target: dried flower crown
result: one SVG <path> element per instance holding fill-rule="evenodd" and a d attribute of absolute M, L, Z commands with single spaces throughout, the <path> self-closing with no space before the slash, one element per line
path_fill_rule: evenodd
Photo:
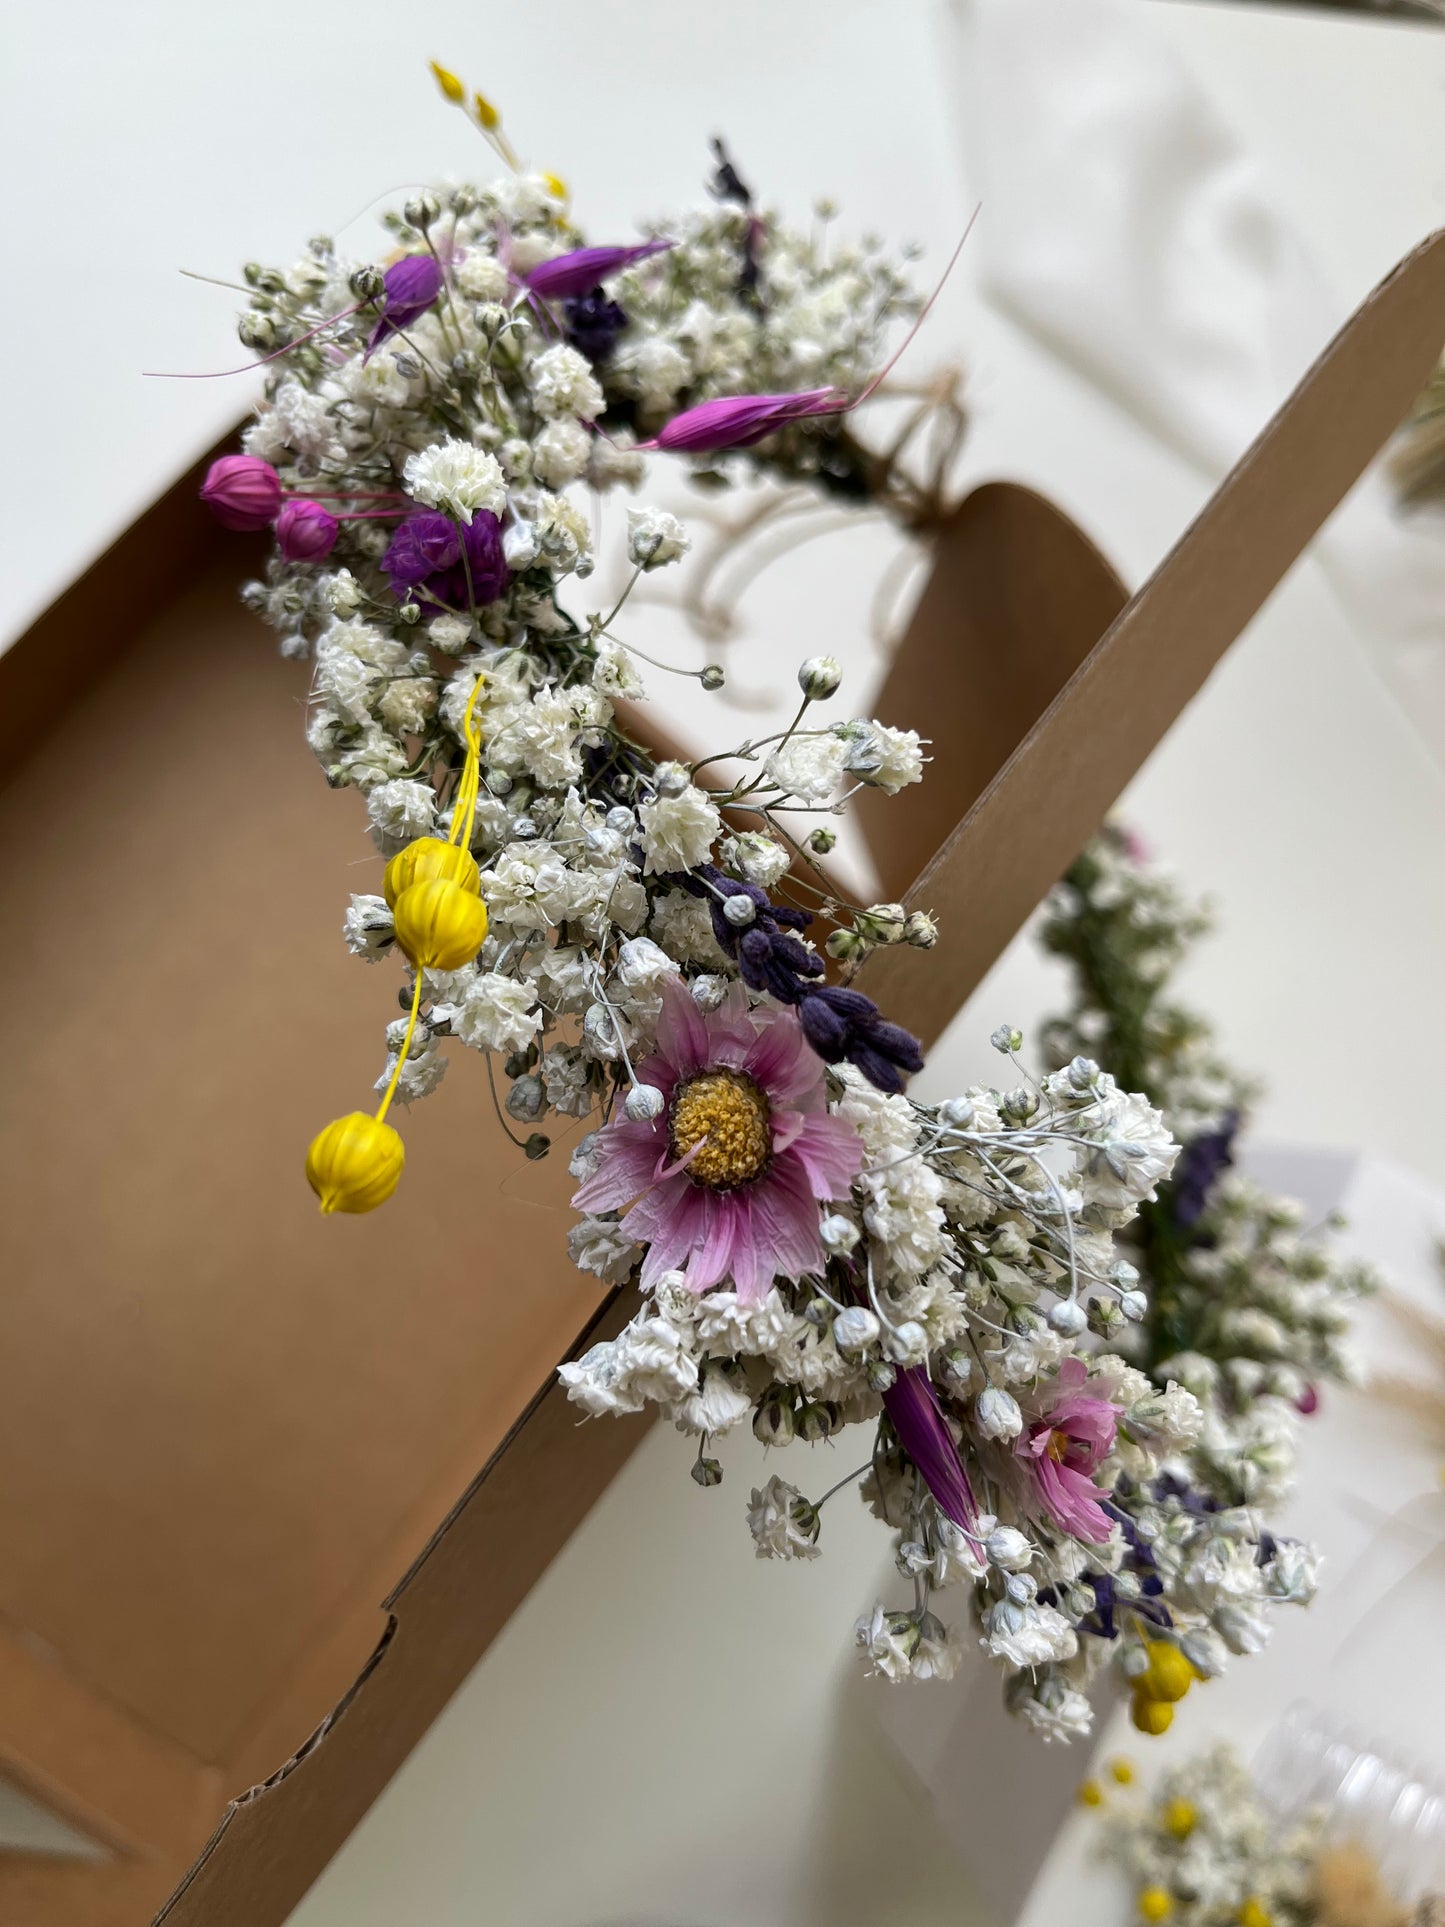
<path fill-rule="evenodd" d="M 1048 1738 L 1087 1730 L 1089 1679 L 1110 1656 L 1149 1675 L 1156 1728 L 1192 1678 L 1221 1664 L 1208 1608 L 1151 1549 L 1152 1519 L 1181 1513 L 1165 1484 L 1204 1417 L 1192 1393 L 1088 1346 L 1144 1314 L 1136 1270 L 1113 1241 L 1172 1171 L 1177 1148 L 1159 1111 L 1081 1055 L 1048 1077 L 926 1105 L 903 1091 L 923 1062 L 916 1042 L 849 982 L 831 983 L 810 931 L 849 973 L 878 944 L 934 944 L 932 920 L 893 903 L 851 907 L 817 864 L 834 840 L 825 818 L 862 785 L 893 793 L 924 775 L 918 734 L 869 717 L 814 721 L 841 681 L 826 655 L 801 665 L 799 710 L 786 731 L 688 763 L 656 760 L 616 707 L 643 694 L 637 654 L 615 626 L 637 581 L 684 556 L 690 539 L 670 512 L 628 513 L 628 580 L 606 613 L 571 613 L 594 564 L 592 528 L 575 494 L 638 484 L 648 449 L 679 454 L 716 485 L 761 477 L 886 512 L 912 530 L 936 513 L 963 420 L 950 382 L 922 391 L 900 437 L 882 454 L 851 429 L 851 408 L 876 389 L 888 324 L 922 314 L 903 272 L 880 248 L 799 234 L 759 208 L 720 148 L 713 204 L 631 244 L 588 246 L 554 178 L 526 174 L 418 195 L 386 220 L 399 253 L 387 265 L 345 263 L 321 240 L 290 270 L 246 269 L 254 293 L 241 338 L 268 361 L 267 392 L 241 454 L 217 462 L 202 493 L 229 527 L 275 529 L 277 555 L 247 598 L 316 669 L 308 736 L 333 785 L 361 789 L 386 867 L 383 894 L 353 896 L 344 934 L 358 957 L 408 962 L 407 1014 L 389 1026 L 377 1113 L 354 1112 L 319 1133 L 306 1166 L 324 1210 L 369 1211 L 393 1193 L 404 1159 L 388 1110 L 430 1094 L 445 1074 L 447 1040 L 502 1058 L 515 1140 L 529 1158 L 548 1154 L 547 1115 L 596 1120 L 572 1157 L 580 1216 L 568 1242 L 577 1265 L 612 1283 L 639 1280 L 645 1304 L 620 1336 L 561 1371 L 570 1396 L 590 1415 L 659 1408 L 699 1441 L 693 1477 L 708 1487 L 723 1477 L 709 1442 L 746 1421 L 767 1444 L 869 1431 L 869 1457 L 848 1479 L 893 1529 L 913 1603 L 865 1616 L 857 1635 L 873 1666 L 893 1677 L 948 1677 L 962 1649 L 932 1609 L 938 1590 L 965 1583 L 985 1647 L 1008 1672 L 1010 1703 Z M 748 1514 L 759 1557 L 815 1557 L 822 1506 L 775 1476 L 753 1492 Z M 514 164 L 494 108 L 439 69 L 438 83 Z M 927 421 L 941 429 L 931 469 L 911 471 L 907 444 Z M 1021 1039 L 1005 1029 L 993 1041 L 1014 1062 Z"/>

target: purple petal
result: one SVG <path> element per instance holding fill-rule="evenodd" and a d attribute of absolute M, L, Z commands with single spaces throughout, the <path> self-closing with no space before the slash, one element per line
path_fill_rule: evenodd
<path fill-rule="evenodd" d="M 392 264 L 383 275 L 385 287 L 383 310 L 368 341 L 367 358 L 386 339 L 398 330 L 406 328 L 433 304 L 441 290 L 443 275 L 439 264 L 430 254 L 414 254 Z"/>
<path fill-rule="evenodd" d="M 711 399 L 685 410 L 663 426 L 652 440 L 638 444 L 639 448 L 678 452 L 705 452 L 752 445 L 791 421 L 810 416 L 842 413 L 850 406 L 849 398 L 838 389 L 829 387 L 789 394 L 738 396 Z"/>
<path fill-rule="evenodd" d="M 523 277 L 528 287 L 542 299 L 559 300 L 587 293 L 610 276 L 639 261 L 671 248 L 675 244 L 669 240 L 657 239 L 631 246 L 601 246 L 578 249 L 540 263 Z"/>
<path fill-rule="evenodd" d="M 978 1512 L 955 1442 L 939 1406 L 934 1388 L 922 1367 L 912 1367 L 899 1372 L 892 1386 L 883 1395 L 884 1405 L 902 1447 L 917 1468 L 942 1512 L 964 1531 L 973 1535 Z"/>

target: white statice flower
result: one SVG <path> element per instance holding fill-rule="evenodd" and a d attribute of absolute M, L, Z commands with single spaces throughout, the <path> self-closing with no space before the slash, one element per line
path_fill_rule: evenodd
<path fill-rule="evenodd" d="M 535 990 L 531 985 L 493 971 L 480 971 L 471 976 L 454 999 L 437 1004 L 433 1017 L 447 1024 L 455 1035 L 470 1048 L 509 1053 L 527 1048 L 541 1026 Z"/>
<path fill-rule="evenodd" d="M 987 1632 L 981 1643 L 993 1656 L 1004 1659 L 1010 1666 L 1022 1669 L 1071 1659 L 1077 1650 L 1078 1640 L 1074 1628 L 1057 1608 L 1036 1604 L 1022 1605 L 1003 1599 L 991 1609 L 987 1618 Z"/>
<path fill-rule="evenodd" d="M 594 437 L 577 421 L 565 418 L 548 422 L 536 437 L 532 445 L 532 468 L 537 479 L 551 489 L 558 490 L 579 479 L 587 470 Z"/>
<path fill-rule="evenodd" d="M 587 359 L 571 346 L 559 343 L 539 353 L 527 367 L 526 378 L 532 401 L 539 414 L 549 418 L 570 417 L 585 421 L 592 421 L 604 408 L 604 394 Z"/>
<path fill-rule="evenodd" d="M 627 544 L 629 561 L 646 572 L 680 559 L 690 550 L 690 538 L 683 524 L 670 512 L 654 507 L 629 510 L 627 520 Z"/>
<path fill-rule="evenodd" d="M 395 933 L 392 913 L 382 896 L 352 894 L 343 925 L 343 932 L 348 948 L 352 954 L 368 962 L 375 962 L 389 953 L 394 943 Z"/>
<path fill-rule="evenodd" d="M 764 767 L 768 777 L 781 790 L 807 804 L 825 804 L 836 794 L 844 775 L 848 745 L 833 734 L 798 733 L 779 745 L 766 760 Z"/>
<path fill-rule="evenodd" d="M 1088 1145 L 1082 1162 L 1080 1181 L 1090 1202 L 1116 1210 L 1133 1208 L 1170 1175 L 1179 1152 L 1161 1113 L 1140 1094 L 1115 1090 L 1103 1097 L 1087 1121 Z"/>
<path fill-rule="evenodd" d="M 641 805 L 638 812 L 641 829 L 640 841 L 644 852 L 644 874 L 654 874 L 694 869 L 708 861 L 722 825 L 718 809 L 704 791 L 689 783 L 678 796 L 659 794 Z"/>
<path fill-rule="evenodd" d="M 577 1268 L 593 1274 L 609 1283 L 621 1283 L 628 1277 L 638 1256 L 638 1245 L 621 1231 L 616 1221 L 589 1215 L 582 1218 L 569 1231 L 567 1241 L 569 1254 Z"/>
<path fill-rule="evenodd" d="M 372 828 L 384 838 L 392 842 L 403 843 L 433 832 L 435 817 L 435 796 L 430 786 L 415 780 L 398 779 L 373 786 L 367 794 L 367 812 Z"/>
<path fill-rule="evenodd" d="M 570 1398 L 590 1417 L 640 1412 L 649 1401 L 669 1408 L 688 1396 L 698 1384 L 698 1367 L 675 1327 L 658 1316 L 643 1315 L 633 1320 L 616 1339 L 594 1345 L 580 1360 L 561 1366 L 558 1375 Z"/>
<path fill-rule="evenodd" d="M 506 481 L 499 462 L 490 452 L 458 439 L 448 439 L 421 450 L 408 459 L 403 473 L 407 492 L 413 499 L 470 524 L 476 511 L 488 511 L 500 517 L 506 505 Z"/>
<path fill-rule="evenodd" d="M 890 1612 L 880 1603 L 855 1623 L 855 1641 L 870 1662 L 870 1670 L 897 1682 L 910 1676 L 912 1655 L 919 1642 L 919 1628 L 907 1615 Z"/>
<path fill-rule="evenodd" d="M 670 1415 L 678 1430 L 691 1435 L 722 1436 L 749 1417 L 753 1408 L 753 1395 L 741 1371 L 710 1363 L 703 1367 L 698 1388 L 672 1408 Z"/>

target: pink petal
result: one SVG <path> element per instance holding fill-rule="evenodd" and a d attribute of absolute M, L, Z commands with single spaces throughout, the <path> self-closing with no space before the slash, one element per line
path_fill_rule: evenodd
<path fill-rule="evenodd" d="M 847 1197 L 852 1181 L 860 1172 L 864 1158 L 864 1146 L 854 1127 L 845 1120 L 828 1113 L 806 1115 L 801 1130 L 786 1153 L 787 1157 L 800 1163 L 807 1175 L 816 1199 L 842 1199 Z"/>
<path fill-rule="evenodd" d="M 735 1260 L 739 1231 L 746 1232 L 746 1207 L 737 1194 L 701 1191 L 705 1201 L 705 1235 L 687 1263 L 687 1279 L 689 1288 L 699 1293 L 706 1291 L 726 1277 Z"/>
<path fill-rule="evenodd" d="M 730 986 L 720 1006 L 706 1019 L 708 1064 L 740 1069 L 744 1067 L 756 1041 L 756 1028 L 744 987 L 735 983 Z"/>
<path fill-rule="evenodd" d="M 823 1108 L 825 1067 L 808 1046 L 799 1023 L 792 1016 L 777 1012 L 758 1032 L 741 1065 L 765 1091 L 774 1107 L 811 1110 Z"/>
<path fill-rule="evenodd" d="M 662 981 L 662 1007 L 657 1030 L 657 1054 L 672 1066 L 676 1077 L 690 1077 L 707 1066 L 709 1059 L 709 1042 L 707 1026 L 690 994 L 677 978 L 669 976 Z"/>
<path fill-rule="evenodd" d="M 771 1118 L 772 1151 L 775 1157 L 791 1148 L 802 1133 L 806 1121 L 802 1113 L 795 1111 L 781 1111 L 773 1110 Z"/>
<path fill-rule="evenodd" d="M 600 1164 L 597 1170 L 578 1189 L 571 1200 L 575 1208 L 592 1211 L 614 1209 L 635 1199 L 654 1182 L 667 1151 L 667 1136 L 656 1122 L 635 1123 L 629 1120 L 605 1126 L 599 1137 Z"/>
<path fill-rule="evenodd" d="M 767 1263 L 767 1283 L 777 1274 L 791 1280 L 822 1269 L 823 1257 L 819 1228 L 819 1212 L 805 1170 L 789 1154 L 777 1160 L 764 1178 L 751 1188 L 752 1222 L 756 1247 Z"/>
<path fill-rule="evenodd" d="M 682 1267 L 702 1242 L 706 1228 L 706 1199 L 708 1194 L 683 1176 L 667 1181 L 641 1200 L 622 1221 L 623 1230 L 648 1245 L 641 1276 L 642 1284 L 651 1285 L 662 1272 Z"/>

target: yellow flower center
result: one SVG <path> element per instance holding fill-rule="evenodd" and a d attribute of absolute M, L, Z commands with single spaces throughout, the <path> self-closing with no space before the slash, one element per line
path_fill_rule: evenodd
<path fill-rule="evenodd" d="M 689 1176 L 713 1189 L 729 1189 L 754 1180 L 765 1169 L 771 1150 L 770 1112 L 766 1097 L 754 1080 L 740 1072 L 722 1069 L 705 1072 L 682 1085 L 674 1097 L 671 1121 L 671 1147 L 675 1158 L 694 1153 L 688 1166 Z"/>

